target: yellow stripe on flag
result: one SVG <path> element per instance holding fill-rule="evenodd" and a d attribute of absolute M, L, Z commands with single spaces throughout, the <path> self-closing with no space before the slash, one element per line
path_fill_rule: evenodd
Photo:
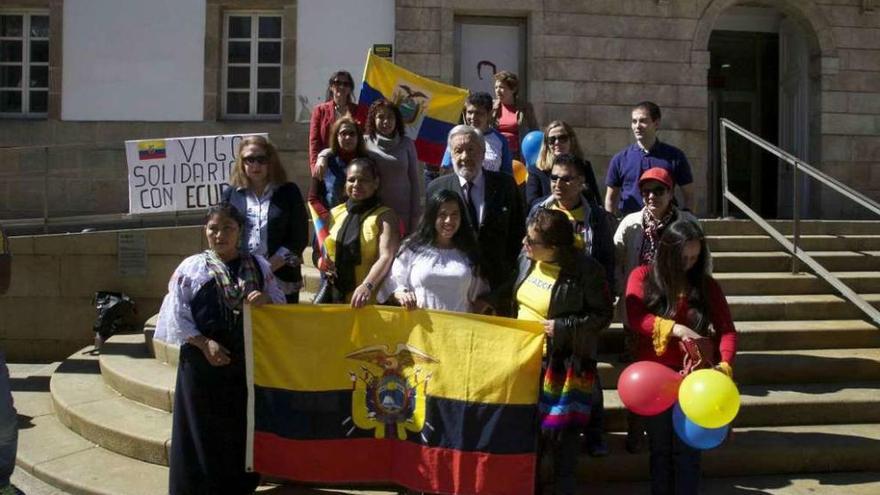
<path fill-rule="evenodd" d="M 464 102 L 468 95 L 468 90 L 460 88 L 426 78 L 402 68 L 387 60 L 375 55 L 371 51 L 368 56 L 363 79 L 375 90 L 390 99 L 395 89 L 399 84 L 404 83 L 415 86 L 432 94 L 426 110 L 426 115 L 437 120 L 453 123 L 458 122 Z"/>
<path fill-rule="evenodd" d="M 511 404 L 533 404 L 537 401 L 543 334 L 541 324 L 505 318 L 421 310 L 408 312 L 400 308 L 373 306 L 355 310 L 345 306 L 266 305 L 252 308 L 254 384 L 263 387 L 301 391 L 351 390 L 351 373 L 361 374 L 362 367 L 376 368 L 365 361 L 369 355 L 414 360 L 422 378 L 430 374 L 430 395 L 476 403 Z M 405 351 L 395 354 L 402 345 Z"/>

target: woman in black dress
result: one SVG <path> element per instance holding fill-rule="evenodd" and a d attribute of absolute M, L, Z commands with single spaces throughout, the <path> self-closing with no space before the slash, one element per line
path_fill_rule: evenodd
<path fill-rule="evenodd" d="M 157 326 L 157 336 L 168 342 L 181 345 L 174 401 L 169 490 L 171 495 L 252 494 L 258 483 L 258 474 L 245 472 L 246 411 L 247 397 L 242 316 L 244 304 L 284 303 L 285 299 L 266 260 L 240 251 L 239 239 L 244 221 L 240 213 L 232 206 L 225 203 L 211 208 L 206 217 L 205 232 L 210 249 L 185 259 L 174 273 L 169 284 L 169 292 L 163 303 Z"/>

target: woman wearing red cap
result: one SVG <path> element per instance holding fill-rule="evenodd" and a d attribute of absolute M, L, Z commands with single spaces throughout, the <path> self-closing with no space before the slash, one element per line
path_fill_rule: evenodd
<path fill-rule="evenodd" d="M 670 173 L 664 168 L 657 167 L 646 170 L 641 176 L 638 184 L 644 203 L 642 210 L 626 215 L 618 226 L 613 239 L 615 248 L 615 292 L 622 297 L 630 273 L 639 266 L 652 264 L 656 256 L 659 240 L 665 228 L 678 219 L 683 219 L 698 223 L 697 218 L 687 211 L 679 210 L 674 203 L 674 182 Z M 628 413 L 628 431 L 626 445 L 628 451 L 635 453 L 641 450 L 644 433 L 642 421 L 632 413 Z M 632 358 L 634 342 L 629 338 L 631 334 L 626 331 L 628 360 Z M 706 256 L 708 274 L 711 273 L 711 255 L 707 247 Z M 620 307 L 620 314 L 625 314 L 625 307 Z"/>

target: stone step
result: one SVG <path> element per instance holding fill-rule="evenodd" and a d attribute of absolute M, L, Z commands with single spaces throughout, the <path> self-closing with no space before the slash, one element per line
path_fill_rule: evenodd
<path fill-rule="evenodd" d="M 746 385 L 739 387 L 741 398 L 741 408 L 734 422 L 735 427 L 754 427 L 862 423 L 880 423 L 880 382 L 870 383 L 847 382 L 843 384 L 764 385 Z M 605 430 L 626 432 L 626 411 L 615 389 L 604 390 L 605 418 Z"/>
<path fill-rule="evenodd" d="M 841 493 L 835 490 L 845 488 L 846 495 L 877 495 L 880 491 L 880 472 L 859 472 L 801 473 L 724 477 L 704 477 L 701 481 L 701 493 L 715 495 L 757 495 L 761 494 L 784 495 L 828 494 Z M 594 481 L 581 484 L 579 493 L 594 495 L 650 495 L 650 484 L 646 481 Z"/>
<path fill-rule="evenodd" d="M 738 334 L 737 345 L 738 351 L 816 349 L 857 348 L 880 347 L 880 329 L 864 320 L 782 320 L 780 321 L 739 321 L 735 323 Z M 605 353 L 622 352 L 624 344 L 624 332 L 622 324 L 617 322 L 601 334 L 600 349 Z"/>
<path fill-rule="evenodd" d="M 798 274 L 793 274 L 788 272 L 717 272 L 712 275 L 720 283 L 725 295 L 764 295 L 827 294 L 835 292 L 830 285 L 822 279 L 811 273 L 802 272 Z M 857 293 L 880 293 L 880 271 L 865 271 L 845 272 L 841 271 L 832 273 Z"/>
<path fill-rule="evenodd" d="M 761 350 L 737 352 L 734 368 L 735 381 L 741 385 L 804 384 L 861 382 L 880 381 L 880 348 L 856 348 L 852 349 L 809 349 L 766 351 Z M 618 354 L 603 354 L 598 357 L 598 368 L 603 386 L 614 389 L 620 374 L 629 363 L 620 362 Z"/>
<path fill-rule="evenodd" d="M 108 386 L 102 377 L 98 358 L 89 347 L 75 354 L 61 364 L 51 378 L 50 389 L 56 415 L 62 423 L 85 439 L 115 453 L 154 464 L 168 465 L 168 448 L 171 436 L 171 413 L 133 401 L 123 396 Z"/>
<path fill-rule="evenodd" d="M 717 272 L 784 272 L 791 270 L 791 257 L 789 253 L 782 251 L 773 251 L 769 252 L 712 252 L 713 270 Z M 816 261 L 826 269 L 833 272 L 844 271 L 875 271 L 880 270 L 880 251 L 807 251 Z M 802 271 L 805 265 L 801 264 Z"/>
<path fill-rule="evenodd" d="M 876 221 L 828 220 L 802 220 L 799 226 L 801 235 L 880 235 L 880 222 Z M 713 219 L 701 219 L 700 221 L 706 234 L 710 236 L 721 235 L 768 235 L 757 224 L 749 220 L 722 219 L 717 218 Z M 769 220 L 770 225 L 786 235 L 792 235 L 792 220 Z"/>
<path fill-rule="evenodd" d="M 735 428 L 732 436 L 721 447 L 703 452 L 701 468 L 704 475 L 710 477 L 751 476 L 771 474 L 846 471 L 880 471 L 880 456 L 875 455 L 880 449 L 880 424 L 841 424 L 837 425 L 811 425 Z M 592 458 L 584 455 L 579 459 L 578 474 L 584 483 L 593 480 L 625 480 L 648 479 L 649 474 L 647 453 L 635 455 L 626 453 L 624 446 L 625 434 L 610 434 L 608 439 L 611 455 L 603 458 Z M 842 486 L 827 490 L 796 492 L 794 493 L 851 493 Z M 767 493 L 771 492 L 745 490 L 731 493 Z"/>
<path fill-rule="evenodd" d="M 13 380 L 13 395 L 20 422 L 17 458 L 17 466 L 29 474 L 72 495 L 154 495 L 167 492 L 168 480 L 168 470 L 164 467 L 130 458 L 104 449 L 80 436 L 60 422 L 53 411 L 53 402 L 50 391 L 50 379 L 57 366 L 47 366 L 45 372 L 28 373 L 24 376 L 17 375 L 13 364 L 10 369 Z M 67 368 L 65 373 L 71 373 L 71 369 Z"/>
<path fill-rule="evenodd" d="M 864 313 L 848 300 L 838 295 L 826 294 L 809 294 L 805 295 L 773 295 L 751 296 L 726 296 L 734 321 L 757 320 L 805 320 L 820 317 L 824 319 L 855 319 L 865 317 Z M 880 294 L 861 294 L 862 298 L 874 307 L 880 306 Z"/>
<path fill-rule="evenodd" d="M 153 358 L 148 351 L 142 334 L 120 334 L 112 337 L 102 345 L 99 359 L 102 376 L 106 384 L 125 397 L 161 410 L 171 412 L 176 378 L 176 367 Z"/>
<path fill-rule="evenodd" d="M 880 250 L 880 235 L 804 235 L 799 237 L 799 248 L 807 250 L 850 250 L 854 251 L 871 250 Z M 707 241 L 710 248 L 713 252 L 732 251 L 736 252 L 749 251 L 776 251 L 783 249 L 778 242 L 766 235 L 722 235 L 708 236 Z M 787 236 L 789 240 L 793 242 L 793 236 Z"/>

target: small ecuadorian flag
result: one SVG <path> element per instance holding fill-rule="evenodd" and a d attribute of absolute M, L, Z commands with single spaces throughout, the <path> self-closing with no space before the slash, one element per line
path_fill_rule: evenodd
<path fill-rule="evenodd" d="M 314 483 L 392 483 L 429 493 L 517 495 L 532 493 L 534 485 L 540 364 L 543 336 L 540 324 L 495 317 L 373 306 L 355 310 L 339 305 L 267 305 L 256 307 L 246 306 L 245 333 L 250 401 L 248 466 L 263 474 Z"/>
<path fill-rule="evenodd" d="M 162 159 L 166 158 L 166 146 L 164 140 L 150 140 L 146 141 L 142 141 L 138 142 L 138 154 L 139 160 L 143 160 Z"/>
<path fill-rule="evenodd" d="M 458 122 L 468 91 L 423 77 L 400 67 L 389 61 L 369 52 L 358 102 L 360 114 L 366 115 L 368 107 L 377 99 L 384 98 L 398 106 L 407 129 L 407 135 L 414 140 L 419 160 L 430 164 L 439 165 L 447 145 L 447 134 Z"/>

